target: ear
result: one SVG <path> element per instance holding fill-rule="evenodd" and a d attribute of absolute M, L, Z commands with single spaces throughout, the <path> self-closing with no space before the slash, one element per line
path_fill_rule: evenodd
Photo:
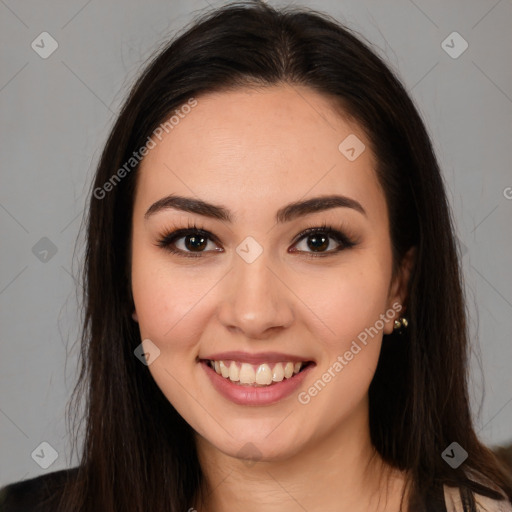
<path fill-rule="evenodd" d="M 132 314 L 132 319 L 137 322 L 138 322 L 138 317 L 136 311 L 134 310 Z"/>
<path fill-rule="evenodd" d="M 407 299 L 407 291 L 408 285 L 412 271 L 416 262 L 416 247 L 411 247 L 404 256 L 401 261 L 400 268 L 390 286 L 387 304 L 387 310 L 395 312 L 395 315 L 391 319 L 386 318 L 384 330 L 384 334 L 391 334 L 393 331 L 394 321 L 405 314 L 406 310 L 404 306 Z"/>

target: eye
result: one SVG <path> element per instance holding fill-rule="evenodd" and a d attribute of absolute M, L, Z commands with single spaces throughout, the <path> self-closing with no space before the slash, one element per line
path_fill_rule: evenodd
<path fill-rule="evenodd" d="M 212 252 L 204 250 L 209 246 L 208 240 L 216 240 L 216 238 L 210 233 L 194 225 L 188 228 L 175 230 L 161 237 L 157 243 L 158 246 L 165 249 L 171 253 L 186 257 L 200 257 L 205 252 Z M 177 245 L 181 245 L 181 247 L 177 247 Z M 220 249 L 212 249 L 218 251 Z"/>
<path fill-rule="evenodd" d="M 291 252 L 303 252 L 307 253 L 309 257 L 322 257 L 331 255 L 352 247 L 356 245 L 356 241 L 342 231 L 325 224 L 319 227 L 312 227 L 307 229 L 299 234 L 294 245 L 297 245 L 297 242 L 304 240 L 303 249 L 294 250 Z M 335 249 L 326 250 L 332 245 L 330 240 L 334 240 L 338 245 Z M 311 249 L 311 253 L 306 249 Z"/>
<path fill-rule="evenodd" d="M 157 242 L 157 246 L 162 248 L 174 254 L 185 257 L 200 257 L 213 251 L 218 252 L 223 252 L 220 248 L 212 248 L 218 241 L 214 235 L 194 225 L 188 228 L 176 230 L 162 236 Z M 311 257 L 328 256 L 354 246 L 358 243 L 343 232 L 332 227 L 325 225 L 309 228 L 301 232 L 296 238 L 295 245 L 305 239 L 306 243 L 302 249 L 294 249 L 290 252 L 304 253 Z M 332 245 L 331 240 L 339 245 L 333 249 L 327 250 Z"/>

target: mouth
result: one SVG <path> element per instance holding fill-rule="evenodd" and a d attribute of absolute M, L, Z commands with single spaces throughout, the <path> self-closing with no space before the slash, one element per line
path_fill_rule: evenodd
<path fill-rule="evenodd" d="M 199 362 L 214 370 L 216 374 L 233 384 L 243 387 L 270 387 L 293 378 L 315 364 L 313 361 L 290 361 L 264 362 L 260 364 L 254 364 L 234 360 L 224 359 L 220 360 L 206 359 L 200 359 Z"/>

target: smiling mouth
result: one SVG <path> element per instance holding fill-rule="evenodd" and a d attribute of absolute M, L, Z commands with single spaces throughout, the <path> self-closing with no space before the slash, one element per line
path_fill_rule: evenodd
<path fill-rule="evenodd" d="M 263 363 L 258 365 L 249 363 L 230 360 L 213 360 L 205 359 L 200 361 L 211 368 L 220 376 L 233 383 L 241 386 L 266 387 L 292 378 L 309 366 L 314 363 L 312 361 L 294 362 Z"/>

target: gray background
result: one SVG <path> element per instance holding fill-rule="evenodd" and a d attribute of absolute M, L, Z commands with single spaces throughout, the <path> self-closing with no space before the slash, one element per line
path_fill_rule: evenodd
<path fill-rule="evenodd" d="M 73 256 L 87 194 L 99 155 L 122 101 L 146 59 L 157 46 L 191 20 L 194 15 L 226 2 L 152 0 L 143 2 L 114 0 L 28 1 L 0 0 L 1 74 L 0 78 L 1 156 L 0 222 L 2 241 L 0 257 L 1 371 L 0 417 L 1 442 L 0 485 L 75 465 L 78 461 L 71 455 L 64 411 L 76 378 L 77 338 L 80 326 L 76 297 L 76 277 L 84 243 L 80 238 Z M 495 445 L 512 440 L 512 381 L 510 370 L 512 350 L 512 274 L 510 270 L 512 241 L 512 176 L 511 167 L 512 71 L 510 58 L 512 47 L 512 0 L 463 0 L 323 1 L 297 3 L 327 12 L 368 38 L 400 77 L 416 103 L 431 134 L 445 177 L 461 243 L 473 344 L 471 390 L 478 433 L 487 444 Z M 30 45 L 45 30 L 58 42 L 58 49 L 45 60 Z M 30 456 L 42 441 L 52 445 L 59 457 L 45 470 Z M 453 58 L 442 48 L 442 42 L 456 30 L 470 46 L 457 58 Z M 460 49 L 461 41 L 446 40 L 454 52 Z"/>

